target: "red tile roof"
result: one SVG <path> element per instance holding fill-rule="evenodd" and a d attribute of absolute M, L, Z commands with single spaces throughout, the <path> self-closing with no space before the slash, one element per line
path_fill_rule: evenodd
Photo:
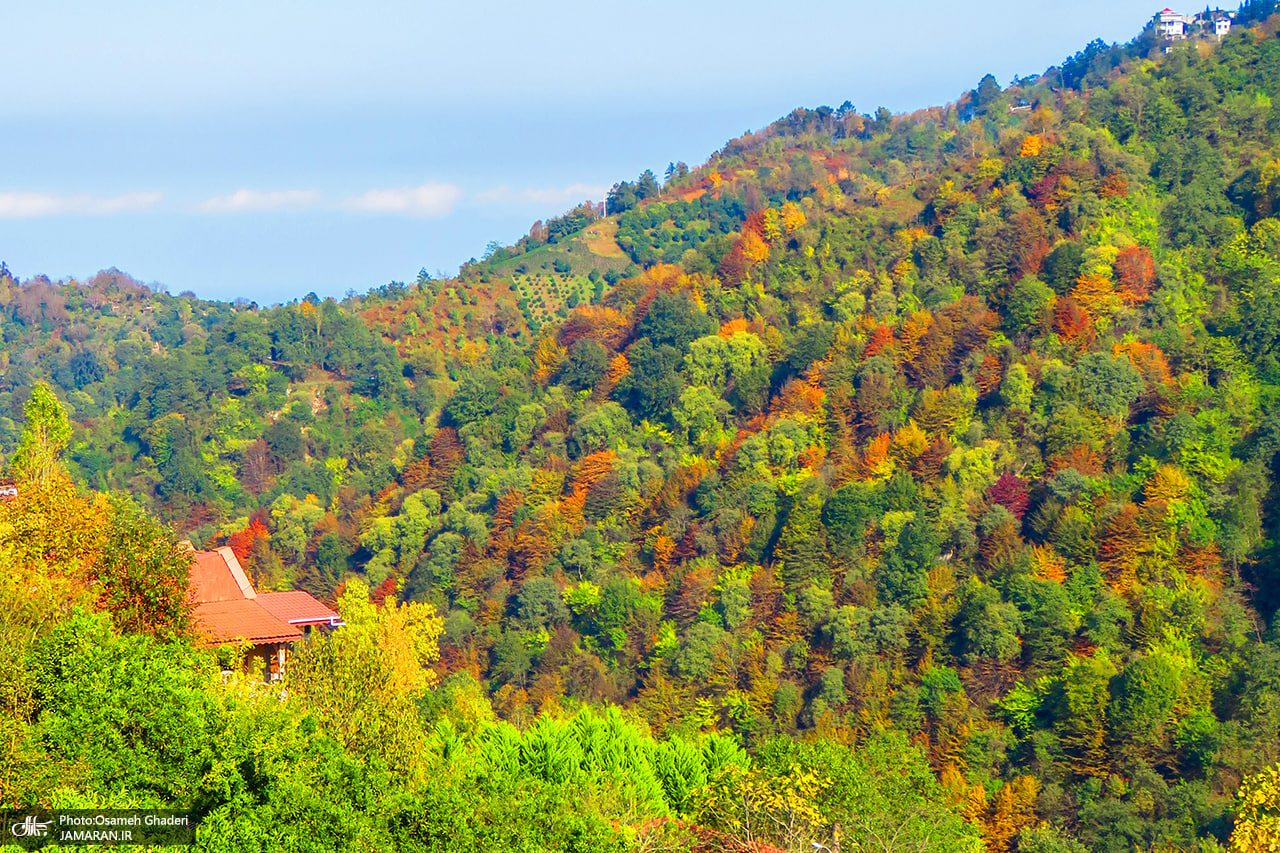
<path fill-rule="evenodd" d="M 281 621 L 294 625 L 337 625 L 341 623 L 339 615 L 305 591 L 296 590 L 283 592 L 266 592 L 258 595 L 256 601 L 265 609 Z"/>
<path fill-rule="evenodd" d="M 300 630 L 279 620 L 255 601 L 248 599 L 213 601 L 198 604 L 194 612 L 197 629 L 212 644 L 240 641 L 256 645 L 272 642 L 293 642 L 302 639 L 303 635 Z"/>
<path fill-rule="evenodd" d="M 231 548 L 223 547 L 213 551 L 197 551 L 193 553 L 189 584 L 191 599 L 196 603 L 250 599 L 256 598 L 256 594 L 251 583 Z"/>
<path fill-rule="evenodd" d="M 237 641 L 246 641 L 255 645 L 276 642 L 295 642 L 303 637 L 302 632 L 288 623 L 287 619 L 279 618 L 259 603 L 257 595 L 248 577 L 231 548 L 224 547 L 211 551 L 193 551 L 189 579 L 189 597 L 195 605 L 196 627 L 209 643 L 216 644 Z"/>

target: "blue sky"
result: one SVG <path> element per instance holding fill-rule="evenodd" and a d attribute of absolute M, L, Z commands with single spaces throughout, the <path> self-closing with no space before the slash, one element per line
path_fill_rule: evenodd
<path fill-rule="evenodd" d="M 331 296 L 415 276 L 419 268 L 451 272 L 494 240 L 513 242 L 534 220 L 556 214 L 587 197 L 599 199 L 610 184 L 675 160 L 698 164 L 731 137 L 764 125 L 795 107 L 852 101 L 860 111 L 907 110 L 952 100 L 989 71 L 1004 83 L 1056 63 L 1093 38 L 1127 41 L 1161 5 L 1123 0 L 1076 2 L 789 2 L 473 2 L 465 6 L 378 0 L 356 3 L 225 0 L 221 3 L 49 0 L 0 9 L 8 69 L 0 82 L 0 256 L 18 276 L 84 277 L 111 265 L 178 292 L 272 303 L 314 292 Z"/>

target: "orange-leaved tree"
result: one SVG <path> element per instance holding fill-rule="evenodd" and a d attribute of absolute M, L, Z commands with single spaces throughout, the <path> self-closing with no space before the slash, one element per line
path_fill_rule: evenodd
<path fill-rule="evenodd" d="M 1122 301 L 1130 305 L 1139 304 L 1149 300 L 1156 280 L 1154 263 L 1150 250 L 1140 246 L 1132 246 L 1120 251 L 1113 265 L 1117 286 L 1117 293 Z"/>

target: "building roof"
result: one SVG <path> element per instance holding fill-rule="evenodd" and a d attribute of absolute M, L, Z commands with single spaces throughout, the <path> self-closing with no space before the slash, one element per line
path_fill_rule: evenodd
<path fill-rule="evenodd" d="M 342 625 L 339 615 L 304 591 L 257 594 L 231 547 L 222 547 L 212 551 L 193 551 L 189 579 L 189 599 L 196 605 L 194 614 L 197 628 L 210 644 L 240 641 L 256 644 L 299 641 L 304 635 L 296 625 Z"/>
<path fill-rule="evenodd" d="M 191 600 L 198 604 L 209 602 L 252 599 L 257 595 L 243 568 L 230 547 L 222 547 L 212 551 L 197 551 L 193 553 L 189 584 Z"/>
<path fill-rule="evenodd" d="M 266 592 L 259 594 L 256 600 L 264 609 L 283 622 L 294 625 L 323 625 L 336 626 L 342 624 L 338 614 L 305 591 L 295 590 L 283 592 Z"/>
<path fill-rule="evenodd" d="M 243 598 L 229 601 L 211 601 L 198 604 L 194 613 L 197 628 L 207 641 L 213 644 L 241 641 L 256 645 L 271 642 L 292 642 L 302 639 L 303 635 L 299 629 L 287 624 L 274 616 L 254 600 Z"/>

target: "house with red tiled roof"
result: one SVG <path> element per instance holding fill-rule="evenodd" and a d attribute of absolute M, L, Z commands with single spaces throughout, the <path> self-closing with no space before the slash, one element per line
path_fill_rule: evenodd
<path fill-rule="evenodd" d="M 342 624 L 338 614 L 304 591 L 294 590 L 290 591 L 259 593 L 256 599 L 260 605 L 279 620 L 302 630 L 305 634 L 309 634 L 314 628 L 334 628 Z"/>
<path fill-rule="evenodd" d="M 252 647 L 246 659 L 250 671 L 260 672 L 266 681 L 282 679 L 290 648 L 316 628 L 331 629 L 342 624 L 337 613 L 304 591 L 257 593 L 232 549 L 222 547 L 211 551 L 193 551 L 189 579 L 189 599 L 194 605 L 194 619 L 197 630 L 209 645 L 243 644 Z"/>

